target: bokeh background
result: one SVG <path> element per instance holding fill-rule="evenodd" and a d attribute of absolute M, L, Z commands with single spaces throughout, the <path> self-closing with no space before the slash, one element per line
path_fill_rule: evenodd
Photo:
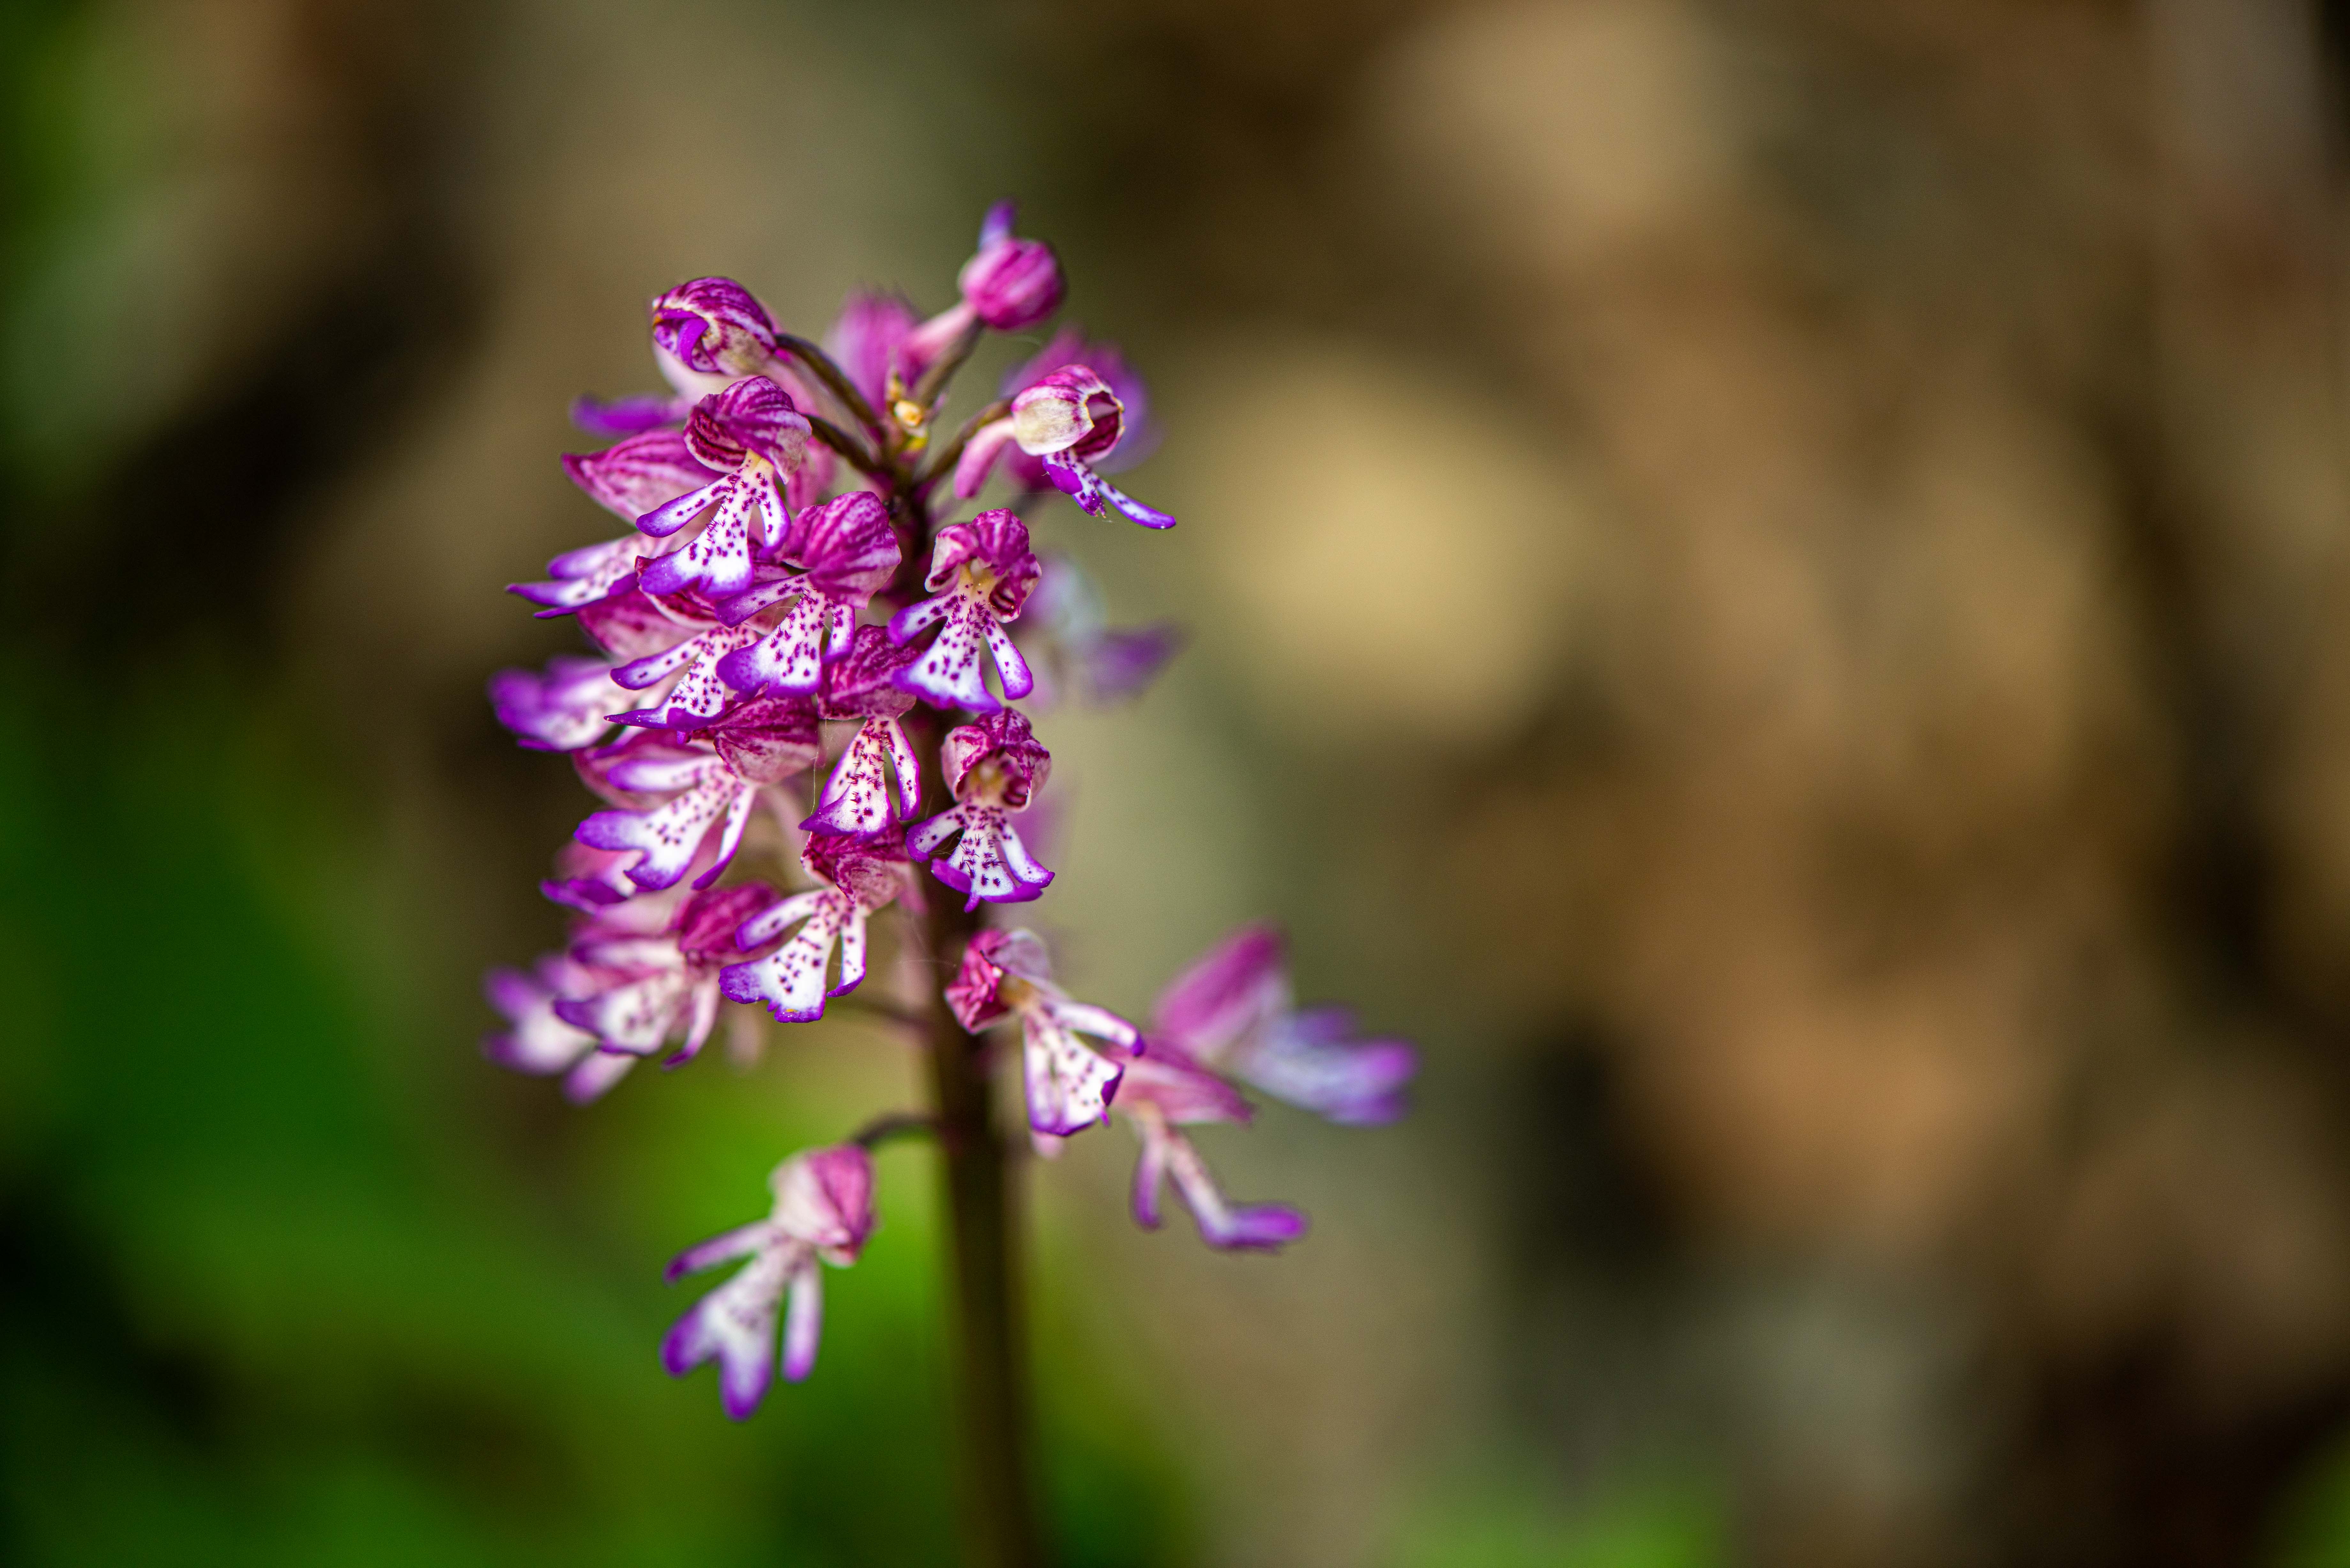
<path fill-rule="evenodd" d="M 845 1020 L 775 1035 L 761 1063 L 639 1075 L 588 1112 L 480 1062 L 478 972 L 557 940 L 533 882 L 586 801 L 560 763 L 513 749 L 480 694 L 486 673 L 567 646 L 498 589 L 608 526 L 558 472 L 570 397 L 650 386 L 642 301 L 687 275 L 733 274 L 813 336 L 849 286 L 899 284 L 938 308 L 987 201 L 1014 193 L 1075 278 L 1069 315 L 1128 346 L 1170 434 L 1131 487 L 1184 519 L 1168 537 L 1046 512 L 1128 621 L 1178 617 L 1193 646 L 1135 708 L 1051 721 L 1066 821 L 1046 922 L 1083 993 L 1128 1012 L 1232 923 L 1270 915 L 1293 931 L 1299 983 L 1425 1045 L 1417 1115 L 1396 1129 L 1341 1132 L 1275 1109 L 1208 1149 L 1240 1194 L 1302 1201 L 1316 1229 L 1282 1259 L 1227 1258 L 1125 1219 L 1126 1132 L 1090 1135 L 1035 1178 L 1035 1307 L 1052 1514 L 1066 1563 L 1451 1568 L 2350 1563 L 2350 563 L 2345 524 L 2345 5 L 2311 0 L 1030 0 L 1002 6 L 503 0 L 5 0 L 0 8 L 0 658 L 14 701 L 0 776 L 0 1558 L 26 1564 L 927 1563 L 950 1554 L 933 1171 L 919 1147 L 883 1156 L 884 1231 L 832 1290 L 822 1365 L 741 1429 L 656 1364 L 671 1252 L 757 1210 L 768 1165 L 915 1093 L 905 1046 Z"/>

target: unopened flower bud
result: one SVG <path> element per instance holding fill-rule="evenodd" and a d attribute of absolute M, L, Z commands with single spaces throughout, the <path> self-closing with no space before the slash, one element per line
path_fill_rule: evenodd
<path fill-rule="evenodd" d="M 1043 322 L 1057 310 L 1066 293 L 1056 255 L 1046 242 L 1016 238 L 1011 233 L 1014 205 L 1006 201 L 991 209 L 982 229 L 979 249 L 959 274 L 958 286 L 964 301 L 984 325 L 1000 331 L 1018 331 Z"/>

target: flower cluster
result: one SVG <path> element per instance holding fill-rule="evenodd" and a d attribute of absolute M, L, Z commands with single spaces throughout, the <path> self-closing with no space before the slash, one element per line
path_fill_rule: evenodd
<path fill-rule="evenodd" d="M 491 680 L 494 713 L 525 747 L 564 753 L 606 808 L 584 817 L 543 891 L 572 913 L 568 944 L 527 969 L 492 971 L 488 995 L 509 1025 L 484 1042 L 491 1059 L 591 1101 L 646 1056 L 672 1068 L 696 1057 L 725 1013 L 806 1023 L 842 998 L 995 1061 L 979 1037 L 1017 1023 L 1030 1137 L 1042 1152 L 1116 1116 L 1140 1138 L 1132 1204 L 1141 1224 L 1156 1227 L 1170 1180 L 1211 1246 L 1275 1249 L 1305 1229 L 1295 1209 L 1228 1200 L 1193 1143 L 1191 1128 L 1252 1119 L 1243 1085 L 1344 1124 L 1392 1120 L 1415 1057 L 1401 1043 L 1357 1040 L 1343 1011 L 1293 1006 L 1279 938 L 1264 927 L 1240 930 L 1170 984 L 1148 1030 L 1062 990 L 1035 933 L 988 924 L 992 907 L 1036 900 L 1055 880 L 1043 837 L 1017 824 L 1046 791 L 1053 759 L 1030 717 L 1057 701 L 1116 701 L 1141 692 L 1180 646 L 1172 628 L 1112 628 L 1097 594 L 1066 554 L 1036 550 L 1030 520 L 1057 493 L 1087 514 L 1165 530 L 1176 521 L 1109 482 L 1156 445 L 1145 389 L 1117 348 L 1066 329 L 1005 378 L 1000 397 L 941 441 L 934 428 L 955 376 L 988 332 L 1025 333 L 1056 313 L 1066 287 L 1053 248 L 1015 234 L 1008 202 L 989 212 L 951 306 L 927 317 L 895 294 L 852 296 L 820 346 L 781 328 L 750 291 L 724 277 L 683 283 L 650 302 L 650 348 L 667 391 L 578 402 L 576 421 L 611 444 L 563 460 L 571 481 L 628 526 L 619 536 L 563 554 L 515 591 L 543 617 L 573 618 L 593 650 Z M 817 1351 L 821 1269 L 853 1263 L 875 1225 L 871 1133 L 777 1166 L 771 1215 L 686 1251 L 670 1275 L 750 1260 L 678 1323 L 662 1349 L 672 1374 L 715 1359 L 727 1413 L 747 1417 L 772 1381 L 780 1315 L 784 1376 L 805 1377 Z M 907 975 L 951 976 L 933 995 L 862 996 L 878 915 Z M 953 520 L 945 514 L 1000 482 L 1006 502 Z"/>

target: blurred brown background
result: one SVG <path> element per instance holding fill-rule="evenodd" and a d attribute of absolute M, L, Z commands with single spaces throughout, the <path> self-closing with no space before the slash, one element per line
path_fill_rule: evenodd
<path fill-rule="evenodd" d="M 877 1517 L 931 1519 L 935 1469 L 808 1469 L 934 1416 L 926 1164 L 892 1155 L 868 1325 L 844 1277 L 818 1381 L 725 1432 L 707 1387 L 658 1377 L 659 1261 L 755 1198 L 765 1163 L 908 1089 L 895 1046 L 835 1023 L 790 1035 L 748 1079 L 710 1061 L 580 1114 L 476 1061 L 475 973 L 556 940 L 531 883 L 585 802 L 559 763 L 512 753 L 479 695 L 488 670 L 567 646 L 496 590 L 604 526 L 556 470 L 570 396 L 650 386 L 641 302 L 683 276 L 729 273 L 812 336 L 849 286 L 899 284 L 936 309 L 986 202 L 1014 193 L 1075 280 L 1068 317 L 1126 344 L 1169 435 L 1131 488 L 1184 520 L 1164 539 L 1053 514 L 1128 621 L 1175 615 L 1196 633 L 1174 675 L 1132 711 L 1051 721 L 1073 808 L 1046 924 L 1085 993 L 1129 1011 L 1231 922 L 1285 920 L 1308 995 L 1342 995 L 1427 1048 L 1415 1119 L 1372 1134 L 1272 1116 L 1209 1150 L 1239 1193 L 1303 1201 L 1317 1229 L 1283 1260 L 1227 1259 L 1124 1218 L 1125 1143 L 1088 1138 L 1039 1179 L 1041 1314 L 1061 1527 L 1072 1561 L 1297 1564 L 2206 1564 L 2350 1563 L 2350 663 L 2343 387 L 2345 9 L 2307 0 L 1654 0 L 847 6 L 246 0 L 10 0 L 0 47 L 8 121 L 0 332 L 10 663 L 24 711 L 7 748 L 1 976 L 22 1002 L 0 1077 L 9 1309 L 6 1532 L 24 1561 L 873 1561 Z M 352 1136 L 318 1134 L 321 1057 L 380 1161 L 337 1187 Z M 559 1312 L 619 1325 L 547 1348 L 539 1325 Z"/>

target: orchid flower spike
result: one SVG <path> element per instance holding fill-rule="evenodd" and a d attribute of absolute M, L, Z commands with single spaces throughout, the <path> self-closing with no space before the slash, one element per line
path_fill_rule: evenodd
<path fill-rule="evenodd" d="M 1125 425 L 1125 408 L 1116 390 L 1094 368 L 1074 363 L 1050 372 L 1013 397 L 1009 414 L 974 431 L 956 465 L 955 493 L 965 498 L 977 494 L 1008 442 L 1040 461 L 1045 478 L 1090 514 L 1102 517 L 1111 507 L 1142 526 L 1157 529 L 1174 526 L 1176 519 L 1129 497 L 1100 475 L 1094 463 L 1118 445 Z"/>
<path fill-rule="evenodd" d="M 777 1319 L 787 1294 L 789 1303 L 783 1331 L 783 1375 L 788 1382 L 803 1381 L 813 1369 L 820 1339 L 822 1292 L 819 1261 L 839 1267 L 853 1265 L 874 1228 L 872 1160 L 862 1147 L 845 1145 L 803 1152 L 779 1165 L 769 1178 L 775 1203 L 767 1219 L 723 1233 L 682 1252 L 667 1268 L 669 1282 L 743 1256 L 752 1262 L 691 1308 L 671 1329 L 661 1345 L 663 1365 L 672 1376 L 682 1376 L 708 1360 L 718 1360 L 723 1407 L 731 1418 L 743 1420 L 754 1412 L 773 1379 Z"/>
<path fill-rule="evenodd" d="M 910 885 L 906 851 L 890 835 L 862 838 L 814 833 L 802 854 L 802 864 L 823 885 L 763 909 L 743 926 L 737 940 L 747 950 L 764 947 L 798 924 L 798 931 L 766 956 L 726 969 L 720 979 L 725 995 L 740 1002 L 765 1004 L 779 1022 L 812 1022 L 822 1017 L 826 999 L 853 991 L 866 975 L 867 917 L 896 899 Z M 840 954 L 838 981 L 827 984 L 836 945 Z"/>
<path fill-rule="evenodd" d="M 908 836 L 907 849 L 917 858 L 931 857 L 958 833 L 962 836 L 950 857 L 931 859 L 931 871 L 940 881 L 967 895 L 967 910 L 983 902 L 1026 902 L 1038 898 L 1055 875 L 1034 857 L 1006 817 L 1027 809 L 1049 775 L 1050 753 L 1034 739 L 1030 722 L 1015 710 L 1004 709 L 948 732 L 942 746 L 941 764 L 958 805 L 920 825 Z"/>
<path fill-rule="evenodd" d="M 899 675 L 899 684 L 936 706 L 987 713 L 1002 705 L 986 685 L 982 664 L 983 649 L 991 657 L 1006 699 L 1017 700 L 1033 691 L 1035 678 L 1004 626 L 1018 616 L 1042 570 L 1023 522 L 1009 510 L 992 510 L 939 531 L 925 587 L 933 597 L 907 607 L 892 618 L 888 631 L 894 641 L 907 645 L 934 623 L 941 628 L 922 656 Z"/>
<path fill-rule="evenodd" d="M 1104 1042 L 1130 1062 L 1144 1052 L 1141 1036 L 1132 1024 L 1104 1009 L 1075 1001 L 1051 981 L 1049 959 L 1043 940 L 1032 931 L 983 929 L 971 940 L 957 973 L 945 991 L 945 999 L 965 1029 L 974 1033 L 1016 1013 L 1023 1028 L 1025 1093 L 1031 1127 L 1035 1133 L 1061 1137 L 1106 1121 L 1127 1068 L 1085 1044 L 1082 1036 Z"/>
<path fill-rule="evenodd" d="M 1417 1053 L 1403 1040 L 1357 1040 L 1349 1010 L 1326 1004 L 1299 1011 L 1294 1004 L 1281 932 L 1273 927 L 1254 924 L 1236 930 L 1176 978 L 1158 1001 L 1151 1039 L 1172 1046 L 1191 1059 L 1342 1125 L 1380 1125 L 1396 1120 L 1406 1110 L 1402 1089 L 1417 1070 Z"/>

